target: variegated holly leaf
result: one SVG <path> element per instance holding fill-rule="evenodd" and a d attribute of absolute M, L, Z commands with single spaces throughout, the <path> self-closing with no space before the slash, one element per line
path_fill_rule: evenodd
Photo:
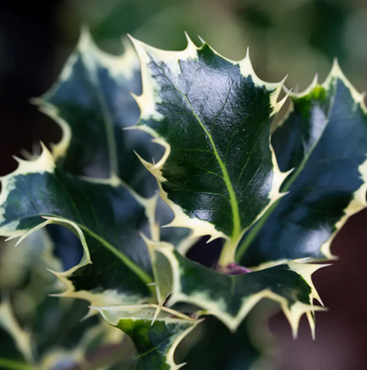
<path fill-rule="evenodd" d="M 142 167 L 133 150 L 137 150 L 148 158 L 152 157 L 152 148 L 149 144 L 149 135 L 123 130 L 136 123 L 139 117 L 139 109 L 130 92 L 141 93 L 141 80 L 139 60 L 130 43 L 126 39 L 123 43 L 125 51 L 121 56 L 115 56 L 104 52 L 95 45 L 87 29 L 83 29 L 78 45 L 66 63 L 58 80 L 48 93 L 34 101 L 39 105 L 40 109 L 56 121 L 62 129 L 62 139 L 58 144 L 53 146 L 53 153 L 60 167 L 73 174 L 107 179 L 116 177 L 120 178 L 140 193 L 153 193 L 156 185 L 150 174 Z M 154 149 L 159 156 L 160 150 L 156 145 Z"/>
<path fill-rule="evenodd" d="M 187 48 L 180 52 L 163 51 L 133 40 L 142 64 L 143 94 L 136 98 L 142 113 L 137 128 L 151 134 L 156 142 L 165 148 L 165 155 L 156 163 L 143 162 L 159 182 L 162 197 L 176 214 L 171 226 L 191 227 L 194 236 L 209 235 L 213 238 L 222 237 L 228 240 L 220 263 L 224 265 L 233 261 L 236 247 L 243 234 L 280 195 L 279 188 L 285 176 L 278 168 L 273 151 L 269 143 L 271 120 L 283 104 L 276 101 L 283 83 L 267 83 L 259 79 L 254 72 L 248 55 L 241 62 L 233 62 L 221 56 L 205 43 L 199 49 L 189 39 Z"/>
<path fill-rule="evenodd" d="M 273 133 L 272 142 L 282 171 L 294 169 L 285 182 L 281 190 L 288 193 L 269 209 L 253 228 L 246 234 L 237 256 L 239 261 L 247 266 L 253 266 L 266 262 L 310 256 L 318 258 L 331 258 L 330 245 L 335 236 L 351 215 L 366 207 L 367 153 L 367 112 L 363 100 L 363 95 L 359 94 L 342 73 L 336 62 L 327 80 L 321 85 L 315 80 L 304 93 L 290 95 L 292 104 L 287 117 Z"/>
<path fill-rule="evenodd" d="M 52 223 L 57 223 L 69 228 L 77 234 L 84 248 L 84 256 L 80 263 L 63 273 L 56 274 L 66 285 L 67 289 L 63 296 L 86 299 L 97 305 L 145 302 L 152 297 L 152 288 L 146 285 L 152 282 L 150 258 L 147 248 L 139 233 L 149 233 L 150 214 L 154 213 L 156 199 L 144 200 L 122 184 L 113 185 L 80 179 L 70 175 L 57 168 L 50 153 L 45 147 L 40 157 L 33 161 L 20 160 L 18 169 L 11 174 L 2 178 L 2 192 L 0 198 L 0 206 L 2 210 L 0 221 L 0 235 L 24 238 L 35 230 Z"/>
<path fill-rule="evenodd" d="M 312 305 L 314 299 L 321 301 L 311 279 L 311 275 L 325 265 L 308 264 L 307 261 L 301 260 L 292 261 L 272 267 L 253 272 L 237 275 L 228 275 L 203 266 L 184 257 L 175 250 L 173 246 L 167 243 L 157 244 L 155 246 L 155 253 L 163 255 L 170 263 L 172 278 L 172 293 L 167 304 L 172 305 L 178 302 L 186 302 L 203 308 L 207 313 L 215 316 L 225 324 L 230 330 L 235 331 L 246 316 L 257 303 L 264 298 L 268 298 L 279 303 L 291 326 L 294 337 L 296 337 L 300 318 L 303 314 L 307 316 L 314 336 L 314 311 L 325 309 L 321 307 Z M 167 275 L 167 270 L 162 272 Z"/>
<path fill-rule="evenodd" d="M 128 335 L 132 340 L 136 348 L 137 354 L 133 367 L 136 370 L 157 370 L 161 369 L 170 370 L 175 370 L 181 368 L 184 364 L 176 364 L 174 358 L 175 349 L 183 338 L 202 321 L 198 320 L 189 317 L 176 311 L 165 308 L 162 309 L 153 322 L 158 306 L 150 305 L 143 305 L 138 306 L 105 307 L 98 309 L 105 320 L 113 326 L 118 328 Z"/>
<path fill-rule="evenodd" d="M 108 54 L 97 47 L 87 29 L 83 29 L 78 45 L 67 61 L 58 80 L 48 92 L 34 101 L 44 113 L 50 116 L 61 127 L 62 135 L 60 142 L 52 147 L 52 152 L 59 167 L 72 174 L 102 179 L 113 184 L 121 180 L 141 195 L 148 196 L 154 195 L 157 189 L 156 180 L 141 164 L 135 152 L 150 160 L 158 160 L 163 154 L 162 146 L 151 143 L 151 136 L 140 131 L 127 129 L 139 120 L 139 108 L 130 93 L 141 93 L 141 77 L 139 60 L 128 39 L 123 41 L 124 53 L 119 56 Z M 174 230 L 166 229 L 162 234 L 162 238 L 177 245 L 188 236 L 188 229 Z M 172 215 L 167 206 L 158 208 L 157 223 L 172 221 Z"/>

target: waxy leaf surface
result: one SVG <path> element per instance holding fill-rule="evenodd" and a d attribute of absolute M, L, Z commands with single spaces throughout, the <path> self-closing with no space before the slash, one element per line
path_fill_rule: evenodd
<path fill-rule="evenodd" d="M 140 42 L 133 41 L 142 62 L 143 94 L 136 99 L 142 112 L 137 128 L 152 134 L 157 142 L 166 148 L 165 156 L 156 164 L 143 162 L 160 183 L 162 197 L 173 209 L 175 217 L 171 225 L 191 227 L 194 235 L 208 235 L 231 239 L 235 245 L 240 236 L 279 195 L 278 190 L 284 176 L 279 171 L 269 143 L 269 130 L 272 116 L 279 110 L 280 104 L 277 99 L 282 84 L 269 84 L 260 80 L 254 73 L 248 55 L 242 62 L 233 62 L 223 58 L 206 44 L 198 48 L 189 40 L 187 48 L 181 52 L 172 52 L 155 49 Z"/>
<path fill-rule="evenodd" d="M 163 153 L 162 146 L 151 143 L 151 136 L 138 130 L 127 130 L 139 120 L 139 108 L 131 94 L 141 92 L 141 76 L 139 60 L 130 42 L 126 39 L 123 43 L 125 49 L 123 54 L 117 56 L 104 52 L 94 43 L 88 30 L 84 29 L 76 48 L 67 61 L 57 82 L 43 97 L 34 100 L 36 104 L 62 128 L 62 137 L 58 144 L 52 146 L 52 151 L 59 168 L 74 175 L 80 175 L 96 179 L 102 179 L 114 185 L 122 181 L 139 194 L 146 197 L 154 196 L 157 189 L 156 181 L 140 162 L 135 152 L 141 156 L 150 160 L 159 160 Z M 162 234 L 162 238 L 178 245 L 188 234 L 188 229 L 172 231 L 168 227 Z M 157 209 L 157 223 L 169 223 L 173 217 L 167 206 Z"/>

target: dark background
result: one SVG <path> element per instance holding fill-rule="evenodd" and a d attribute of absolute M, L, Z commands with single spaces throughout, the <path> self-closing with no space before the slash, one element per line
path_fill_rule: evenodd
<path fill-rule="evenodd" d="M 367 2 L 360 0 L 286 0 L 274 1 L 252 0 L 235 1 L 223 0 L 214 1 L 196 0 L 189 1 L 161 0 L 83 0 L 7 1 L 1 0 L 0 5 L 0 175 L 5 175 L 17 166 L 11 155 L 19 155 L 24 148 L 30 151 L 34 142 L 57 142 L 61 133 L 52 122 L 29 103 L 29 99 L 43 94 L 52 84 L 77 41 L 81 24 L 88 24 L 99 46 L 112 53 L 122 52 L 120 37 L 127 32 L 155 46 L 168 49 L 181 49 L 185 46 L 184 29 L 194 38 L 199 34 L 225 56 L 234 59 L 241 59 L 249 45 L 255 70 L 263 80 L 278 81 L 288 73 L 287 87 L 304 89 L 318 71 L 321 82 L 326 77 L 334 57 L 338 57 L 342 68 L 359 91 L 367 89 Z M 307 323 L 303 319 L 298 341 L 292 341 L 289 325 L 281 314 L 270 320 L 270 327 L 281 350 L 279 370 L 362 370 L 367 368 L 367 271 L 366 267 L 367 247 L 367 211 L 352 217 L 333 243 L 332 252 L 341 258 L 334 265 L 315 273 L 315 283 L 329 312 L 317 314 L 316 341 L 312 342 Z"/>

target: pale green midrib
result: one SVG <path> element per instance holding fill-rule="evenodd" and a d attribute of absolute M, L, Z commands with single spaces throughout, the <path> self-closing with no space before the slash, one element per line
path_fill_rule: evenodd
<path fill-rule="evenodd" d="M 39 370 L 39 368 L 22 362 L 10 359 L 2 358 L 0 358 L 0 366 L 4 368 L 4 369 L 15 370 Z"/>
<path fill-rule="evenodd" d="M 163 341 L 154 347 L 142 354 L 136 356 L 136 359 L 139 359 L 144 357 L 150 353 L 157 351 L 159 356 L 160 354 L 158 350 L 159 348 L 160 347 L 167 342 L 171 341 L 171 339 L 170 337 L 163 340 Z M 168 351 L 163 354 L 166 355 L 169 351 L 168 349 Z M 173 341 L 172 345 L 175 343 Z M 171 345 L 171 347 L 169 349 L 172 347 Z"/>
<path fill-rule="evenodd" d="M 254 226 L 247 237 L 241 244 L 236 253 L 236 261 L 239 262 L 246 251 L 252 242 L 255 238 L 257 234 L 262 228 L 266 221 L 279 203 L 279 200 L 272 204 L 261 218 Z M 291 176 L 291 177 L 287 184 L 283 187 L 282 192 L 283 193 L 287 192 L 292 184 L 296 179 L 300 173 L 304 168 L 315 148 L 321 139 L 323 135 L 326 128 L 329 124 L 330 111 L 334 101 L 334 97 L 332 97 L 329 110 L 328 109 L 327 116 L 328 118 L 325 124 L 323 129 L 318 138 L 311 147 L 307 155 L 303 159 L 298 167 Z"/>
<path fill-rule="evenodd" d="M 175 89 L 182 95 L 190 107 L 193 114 L 207 136 L 212 146 L 215 157 L 221 168 L 223 176 L 223 179 L 227 188 L 230 198 L 230 202 L 232 210 L 233 224 L 232 239 L 235 240 L 240 236 L 241 232 L 241 228 L 239 208 L 236 195 L 229 175 L 227 169 L 218 152 L 215 144 L 213 139 L 211 135 L 201 121 L 200 117 L 196 114 L 187 96 L 180 91 L 172 84 Z"/>
<path fill-rule="evenodd" d="M 146 284 L 150 284 L 154 282 L 151 276 L 148 274 L 125 255 L 118 250 L 117 248 L 101 237 L 97 234 L 92 231 L 86 226 L 77 222 L 73 221 L 84 231 L 97 240 L 105 247 L 113 253 L 117 257 Z M 67 220 L 65 217 L 59 215 L 49 214 L 43 214 L 43 216 L 55 217 L 59 218 L 63 218 Z M 28 216 L 24 218 L 29 218 Z"/>
<path fill-rule="evenodd" d="M 148 274 L 125 255 L 118 250 L 117 248 L 85 226 L 78 224 L 79 227 L 101 243 L 105 247 L 113 253 L 117 257 L 132 271 L 146 284 L 150 284 L 154 282 L 151 276 Z"/>

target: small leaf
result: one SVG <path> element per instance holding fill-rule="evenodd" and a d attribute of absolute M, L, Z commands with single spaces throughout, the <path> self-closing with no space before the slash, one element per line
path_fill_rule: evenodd
<path fill-rule="evenodd" d="M 164 255 L 171 265 L 173 285 L 172 294 L 168 302 L 171 306 L 177 302 L 186 302 L 199 306 L 222 321 L 230 330 L 235 331 L 242 321 L 256 304 L 264 298 L 269 298 L 279 303 L 291 326 L 294 337 L 296 337 L 300 318 L 303 314 L 307 316 L 314 336 L 314 311 L 324 309 L 321 307 L 312 305 L 315 298 L 321 302 L 311 279 L 311 275 L 325 265 L 306 264 L 304 260 L 297 260 L 241 275 L 226 275 L 203 266 L 182 256 L 172 246 L 166 245 L 157 246 L 156 252 Z"/>
<path fill-rule="evenodd" d="M 171 293 L 173 288 L 172 273 L 172 268 L 168 260 L 163 256 L 159 253 L 156 253 L 156 249 L 161 247 L 170 246 L 170 244 L 162 242 L 155 242 L 143 236 L 145 242 L 149 250 L 151 259 L 154 279 L 154 283 L 156 290 L 157 299 L 159 304 L 162 305 Z"/>
<path fill-rule="evenodd" d="M 135 152 L 150 160 L 158 160 L 162 155 L 163 151 L 160 145 L 151 144 L 151 136 L 140 131 L 127 129 L 135 124 L 139 118 L 139 108 L 130 93 L 141 93 L 141 77 L 139 60 L 128 39 L 123 40 L 124 54 L 117 56 L 111 55 L 98 48 L 87 29 L 83 29 L 78 45 L 66 63 L 58 80 L 50 90 L 40 98 L 34 99 L 40 110 L 52 118 L 62 129 L 62 137 L 60 142 L 52 147 L 52 153 L 59 168 L 74 175 L 81 175 L 113 186 L 122 182 L 126 184 L 138 194 L 148 197 L 154 196 L 157 189 L 156 180 L 141 164 Z M 162 238 L 177 245 L 188 236 L 188 229 L 183 229 L 180 233 L 167 229 L 162 234 Z M 157 208 L 157 223 L 173 219 L 167 206 Z"/>
<path fill-rule="evenodd" d="M 363 102 L 363 96 L 357 92 L 340 70 L 336 62 L 327 80 L 321 86 L 315 80 L 304 93 L 290 95 L 292 104 L 287 117 L 274 132 L 272 140 L 282 171 L 294 170 L 286 180 L 281 190 L 289 192 L 269 209 L 253 228 L 245 236 L 242 244 L 238 251 L 237 259 L 247 266 L 254 266 L 266 262 L 305 257 L 334 258 L 329 249 L 331 242 L 350 216 L 366 207 L 367 151 L 367 111 Z"/>
<path fill-rule="evenodd" d="M 140 306 L 105 307 L 98 309 L 107 322 L 123 331 L 131 338 L 135 345 L 137 352 L 137 357 L 134 364 L 134 370 L 156 370 L 160 369 L 169 370 L 176 370 L 185 365 L 183 364 L 177 365 L 174 360 L 174 352 L 180 341 L 199 324 L 202 320 L 194 320 L 178 312 L 164 308 L 164 307 L 152 325 L 152 321 L 158 306 L 150 305 L 144 305 Z"/>
<path fill-rule="evenodd" d="M 198 48 L 189 40 L 187 48 L 180 52 L 163 51 L 133 40 L 142 64 L 143 94 L 136 98 L 142 113 L 137 128 L 153 135 L 155 142 L 164 146 L 166 153 L 157 164 L 142 161 L 159 182 L 162 196 L 176 215 L 170 226 L 191 227 L 194 236 L 210 235 L 214 238 L 223 237 L 229 240 L 229 255 L 223 263 L 233 262 L 235 248 L 244 232 L 280 195 L 278 190 L 285 176 L 279 170 L 269 142 L 271 117 L 280 109 L 282 103 L 276 102 L 283 83 L 270 84 L 260 80 L 253 71 L 249 56 L 239 62 L 228 61 L 206 44 Z"/>

